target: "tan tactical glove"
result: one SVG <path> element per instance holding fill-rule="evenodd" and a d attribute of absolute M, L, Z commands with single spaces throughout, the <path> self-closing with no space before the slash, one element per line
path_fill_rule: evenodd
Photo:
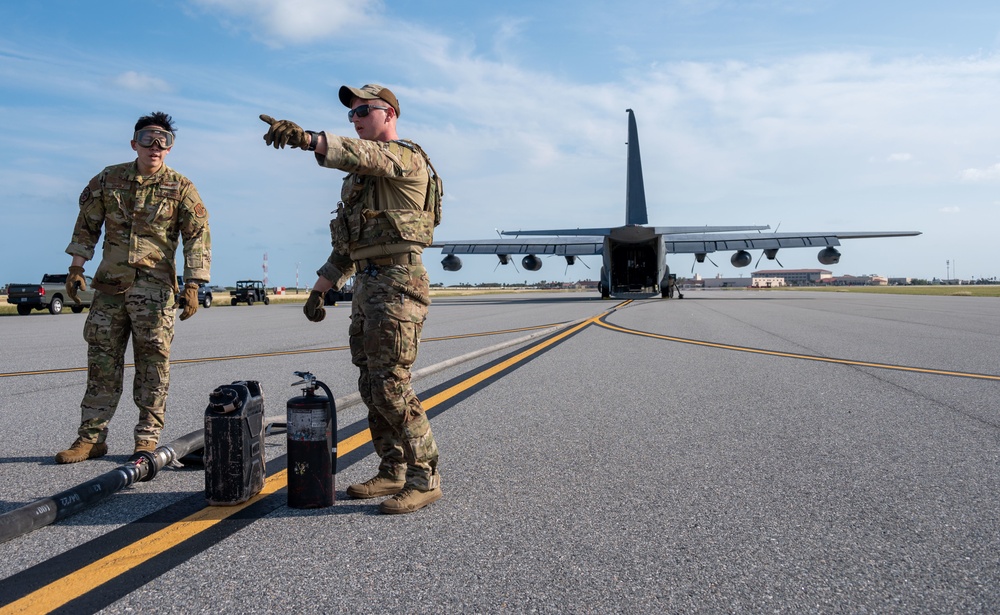
<path fill-rule="evenodd" d="M 317 290 L 312 290 L 304 306 L 303 311 L 308 320 L 315 322 L 320 322 L 325 318 L 326 312 L 323 306 L 323 299 L 324 293 Z"/>
<path fill-rule="evenodd" d="M 199 285 L 192 282 L 185 283 L 182 296 L 184 301 L 184 306 L 180 318 L 183 322 L 195 314 L 198 308 L 199 303 L 198 296 L 198 291 Z"/>
<path fill-rule="evenodd" d="M 83 274 L 85 269 L 81 266 L 70 266 L 66 281 L 66 291 L 68 296 L 77 304 L 82 304 L 78 297 L 77 290 L 87 290 L 86 282 Z"/>
<path fill-rule="evenodd" d="M 287 145 L 291 147 L 297 147 L 303 149 L 308 149 L 310 138 L 303 129 L 293 122 L 286 120 L 276 120 L 266 114 L 260 114 L 260 119 L 271 126 L 263 138 L 267 145 L 273 145 L 274 148 L 283 148 Z"/>

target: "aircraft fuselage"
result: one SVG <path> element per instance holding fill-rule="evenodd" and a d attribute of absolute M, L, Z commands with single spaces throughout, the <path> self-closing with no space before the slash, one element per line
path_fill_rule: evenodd
<path fill-rule="evenodd" d="M 669 270 L 666 266 L 663 239 L 648 227 L 622 227 L 613 230 L 611 234 L 603 240 L 602 295 L 606 296 L 630 293 L 655 294 L 666 284 L 665 280 Z"/>

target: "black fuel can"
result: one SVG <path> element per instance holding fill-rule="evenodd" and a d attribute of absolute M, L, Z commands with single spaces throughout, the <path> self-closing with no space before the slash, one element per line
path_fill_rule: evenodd
<path fill-rule="evenodd" d="M 205 479 L 206 499 L 210 505 L 235 505 L 245 502 L 262 490 L 266 472 L 264 452 L 264 408 L 263 395 L 260 383 L 256 381 L 238 381 L 228 385 L 223 385 L 211 392 L 205 414 Z"/>

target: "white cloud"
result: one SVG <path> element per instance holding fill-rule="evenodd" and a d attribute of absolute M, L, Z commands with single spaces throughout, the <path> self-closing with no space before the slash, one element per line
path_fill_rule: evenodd
<path fill-rule="evenodd" d="M 168 83 L 162 79 L 153 76 L 132 71 L 128 71 L 121 74 L 114 79 L 114 83 L 120 87 L 131 91 L 140 92 L 157 92 L 168 93 L 173 90 Z"/>
<path fill-rule="evenodd" d="M 285 43 L 302 43 L 309 42 L 338 33 L 356 31 L 360 28 L 371 26 L 377 19 L 382 10 L 382 2 L 373 0 L 195 0 L 197 4 L 209 9 L 216 9 L 236 19 L 249 21 L 248 29 L 259 34 L 263 38 Z"/>
<path fill-rule="evenodd" d="M 1000 163 L 998 163 L 983 169 L 971 168 L 966 169 L 961 172 L 961 176 L 964 181 L 975 182 L 983 182 L 994 181 L 1000 179 Z"/>
<path fill-rule="evenodd" d="M 295 178 L 296 219 L 314 215 L 303 227 L 324 229 L 331 208 L 320 206 L 338 176 L 302 170 L 302 158 L 262 148 L 257 112 L 279 114 L 314 129 L 347 130 L 346 119 L 333 94 L 340 83 L 382 82 L 391 85 L 403 104 L 402 135 L 424 144 L 446 179 L 446 224 L 438 229 L 439 239 L 488 238 L 494 228 L 592 226 L 620 224 L 625 177 L 625 107 L 635 108 L 640 133 L 651 224 L 771 224 L 785 230 L 848 230 L 911 227 L 927 234 L 915 240 L 852 242 L 845 268 L 868 251 L 885 263 L 898 252 L 911 259 L 910 241 L 941 241 L 949 223 L 983 233 L 997 225 L 1000 208 L 942 206 L 944 202 L 983 203 L 996 198 L 988 181 L 1000 179 L 1000 165 L 986 166 L 995 157 L 1000 124 L 985 121 L 1000 95 L 1000 53 L 963 57 L 854 53 L 796 53 L 729 60 L 650 52 L 639 40 L 609 68 L 601 66 L 583 78 L 564 68 L 572 59 L 555 46 L 549 56 L 531 56 L 532 21 L 491 20 L 489 33 L 472 32 L 467 22 L 404 18 L 404 3 L 332 0 L 189 0 L 214 19 L 196 20 L 217 35 L 218 23 L 273 46 L 251 55 L 219 36 L 220 55 L 189 59 L 171 56 L 152 77 L 132 70 L 135 56 L 124 52 L 106 58 L 82 44 L 79 53 L 0 53 L 0 78 L 40 93 L 54 107 L 68 94 L 93 105 L 88 133 L 100 142 L 126 119 L 162 104 L 182 122 L 184 140 L 171 159 L 196 181 L 221 230 L 239 224 L 249 208 L 255 219 L 271 220 L 273 203 L 287 201 L 288 178 Z M 56 196 L 33 188 L 36 201 L 74 205 L 81 182 L 127 147 L 128 134 L 98 152 L 87 151 Z M 23 109 L 3 137 L 31 145 L 52 110 Z M 50 153 L 33 146 L 11 169 L 30 169 Z M 283 246 L 302 243 L 275 224 L 267 236 Z M 104 89 L 113 80 L 128 91 L 109 108 Z M 234 169 L 233 158 L 218 154 L 256 143 Z M 322 239 L 309 247 L 321 263 L 329 248 Z M 219 234 L 219 255 L 240 244 Z M 406 53 L 372 52 L 395 40 Z M 900 268 L 929 277 L 919 263 L 906 261 Z M 232 180 L 235 173 L 254 178 L 251 190 Z M 483 258 L 484 276 L 503 275 L 491 273 L 495 263 Z M 273 271 L 279 270 L 279 250 L 270 249 Z M 312 253 L 295 259 L 314 267 Z M 221 279 L 233 278 L 219 260 Z M 815 264 L 813 252 L 797 258 Z M 615 41 L 594 40 L 595 48 Z"/>

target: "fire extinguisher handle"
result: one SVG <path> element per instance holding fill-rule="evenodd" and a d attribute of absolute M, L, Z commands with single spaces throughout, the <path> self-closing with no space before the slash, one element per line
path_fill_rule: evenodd
<path fill-rule="evenodd" d="M 332 472 L 336 475 L 337 465 L 337 413 L 334 397 L 329 387 L 321 381 L 315 380 L 316 386 L 322 388 L 327 397 L 331 414 L 332 430 Z"/>

